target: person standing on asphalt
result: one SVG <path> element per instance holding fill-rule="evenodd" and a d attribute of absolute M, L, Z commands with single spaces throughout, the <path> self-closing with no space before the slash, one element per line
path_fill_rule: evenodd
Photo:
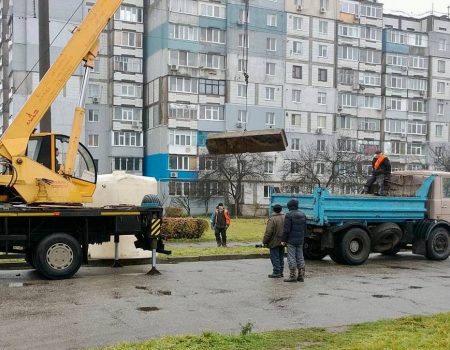
<path fill-rule="evenodd" d="M 282 206 L 276 203 L 272 208 L 274 213 L 269 219 L 267 224 L 265 233 L 263 239 L 263 245 L 270 249 L 270 258 L 272 263 L 273 269 L 273 273 L 268 275 L 269 278 L 279 278 L 283 277 L 284 263 L 284 246 L 281 245 L 283 235 L 284 215 L 281 211 L 282 211 Z"/>
<path fill-rule="evenodd" d="M 211 216 L 211 228 L 214 230 L 216 238 L 217 246 L 220 247 L 220 246 L 227 247 L 227 239 L 226 232 L 230 224 L 230 216 L 228 210 L 224 207 L 223 203 L 219 203 L 215 210 Z"/>
<path fill-rule="evenodd" d="M 287 258 L 290 271 L 289 277 L 283 281 L 287 282 L 304 282 L 305 268 L 305 263 L 303 255 L 303 248 L 304 236 L 306 232 L 306 215 L 298 209 L 299 201 L 294 199 L 290 199 L 287 204 L 289 211 L 285 216 L 283 233 L 282 244 L 287 246 L 288 257 Z M 296 269 L 298 269 L 298 276 L 296 276 Z"/>

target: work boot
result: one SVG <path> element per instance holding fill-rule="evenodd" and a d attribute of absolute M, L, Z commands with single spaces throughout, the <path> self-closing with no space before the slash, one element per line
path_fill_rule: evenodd
<path fill-rule="evenodd" d="M 290 273 L 289 278 L 285 279 L 284 278 L 284 282 L 297 282 L 296 273 L 296 269 L 294 268 L 295 269 L 290 269 Z"/>
<path fill-rule="evenodd" d="M 222 242 L 218 239 L 216 240 L 217 244 L 217 247 L 221 247 L 222 246 Z"/>
<path fill-rule="evenodd" d="M 299 268 L 298 270 L 298 274 L 297 281 L 302 282 L 304 282 L 305 270 L 305 268 Z"/>
<path fill-rule="evenodd" d="M 269 278 L 282 278 L 283 276 L 282 274 L 278 273 L 271 273 L 273 274 L 269 274 L 268 277 Z"/>

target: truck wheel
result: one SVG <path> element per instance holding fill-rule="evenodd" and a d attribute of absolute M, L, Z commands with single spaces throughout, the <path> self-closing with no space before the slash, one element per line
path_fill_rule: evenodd
<path fill-rule="evenodd" d="M 329 252 L 330 257 L 335 263 L 340 264 L 345 264 L 345 261 L 342 254 L 341 246 L 342 236 L 338 234 L 336 234 L 334 238 L 334 246 Z"/>
<path fill-rule="evenodd" d="M 370 238 L 368 234 L 362 229 L 358 228 L 353 228 L 343 234 L 342 240 L 340 244 L 340 249 L 342 257 L 345 263 L 349 265 L 358 265 L 364 263 L 368 258 L 370 252 L 371 244 Z"/>
<path fill-rule="evenodd" d="M 396 246 L 389 250 L 383 252 L 380 254 L 387 256 L 395 256 L 401 249 L 401 245 L 400 243 L 396 245 Z"/>
<path fill-rule="evenodd" d="M 35 255 L 36 257 L 36 269 L 49 279 L 63 279 L 72 277 L 77 272 L 81 265 L 82 259 L 82 252 L 80 243 L 73 237 L 67 234 L 61 233 L 56 233 L 46 237 L 40 241 L 37 247 Z"/>
<path fill-rule="evenodd" d="M 450 254 L 450 236 L 448 230 L 442 227 L 437 227 L 432 230 L 426 244 L 426 251 L 427 251 L 426 255 L 428 259 L 433 260 L 444 260 L 448 258 Z"/>
<path fill-rule="evenodd" d="M 325 250 L 321 249 L 321 246 L 320 241 L 311 239 L 312 238 L 305 238 L 303 248 L 304 257 L 307 259 L 312 260 L 320 260 L 324 258 L 329 253 Z"/>
<path fill-rule="evenodd" d="M 394 223 L 382 223 L 374 228 L 371 233 L 372 247 L 372 251 L 382 253 L 392 251 L 399 243 L 402 237 L 403 233 L 402 229 L 398 225 Z"/>

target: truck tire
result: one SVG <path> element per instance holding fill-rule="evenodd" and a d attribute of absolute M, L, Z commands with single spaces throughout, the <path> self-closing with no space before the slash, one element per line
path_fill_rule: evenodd
<path fill-rule="evenodd" d="M 360 228 L 352 228 L 343 234 L 342 239 L 340 243 L 340 252 L 345 263 L 349 265 L 358 265 L 363 264 L 367 260 L 370 253 L 371 245 L 371 241 L 369 236 L 366 231 Z"/>
<path fill-rule="evenodd" d="M 397 224 L 393 223 L 383 223 L 378 225 L 372 230 L 371 235 L 372 247 L 372 251 L 382 253 L 391 251 L 399 244 L 403 234 L 402 230 Z"/>
<path fill-rule="evenodd" d="M 395 256 L 399 251 L 400 253 L 401 248 L 401 244 L 399 243 L 391 249 L 383 252 L 380 254 L 387 256 Z"/>
<path fill-rule="evenodd" d="M 63 279 L 72 277 L 77 272 L 81 265 L 82 259 L 82 251 L 80 243 L 73 237 L 64 233 L 55 233 L 41 240 L 38 245 L 35 254 L 36 269 L 46 277 L 50 279 Z"/>
<path fill-rule="evenodd" d="M 338 234 L 336 234 L 334 238 L 334 246 L 329 252 L 330 257 L 335 263 L 340 264 L 345 264 L 345 261 L 343 257 L 341 247 L 342 235 Z"/>
<path fill-rule="evenodd" d="M 444 260 L 448 258 L 450 254 L 450 237 L 449 232 L 446 228 L 442 227 L 435 227 L 431 232 L 426 243 L 426 255 L 428 259 L 433 260 Z"/>
<path fill-rule="evenodd" d="M 304 257 L 309 260 L 320 260 L 324 258 L 329 253 L 325 250 L 321 249 L 320 241 L 311 239 L 312 238 L 305 238 L 303 248 Z"/>

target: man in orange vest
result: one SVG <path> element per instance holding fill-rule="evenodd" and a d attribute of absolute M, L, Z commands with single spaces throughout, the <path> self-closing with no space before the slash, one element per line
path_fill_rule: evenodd
<path fill-rule="evenodd" d="M 227 247 L 227 241 L 226 232 L 230 224 L 230 216 L 228 210 L 224 207 L 223 203 L 219 203 L 215 210 L 211 216 L 211 228 L 214 230 L 216 238 L 217 246 L 220 247 L 220 246 Z"/>
<path fill-rule="evenodd" d="M 378 192 L 373 194 L 378 195 L 385 196 L 389 188 L 389 183 L 391 172 L 391 164 L 389 158 L 382 153 L 381 151 L 377 150 L 372 161 L 372 175 L 367 181 L 364 187 L 363 193 L 367 194 L 371 192 L 371 188 L 375 182 L 378 184 L 379 188 Z"/>

